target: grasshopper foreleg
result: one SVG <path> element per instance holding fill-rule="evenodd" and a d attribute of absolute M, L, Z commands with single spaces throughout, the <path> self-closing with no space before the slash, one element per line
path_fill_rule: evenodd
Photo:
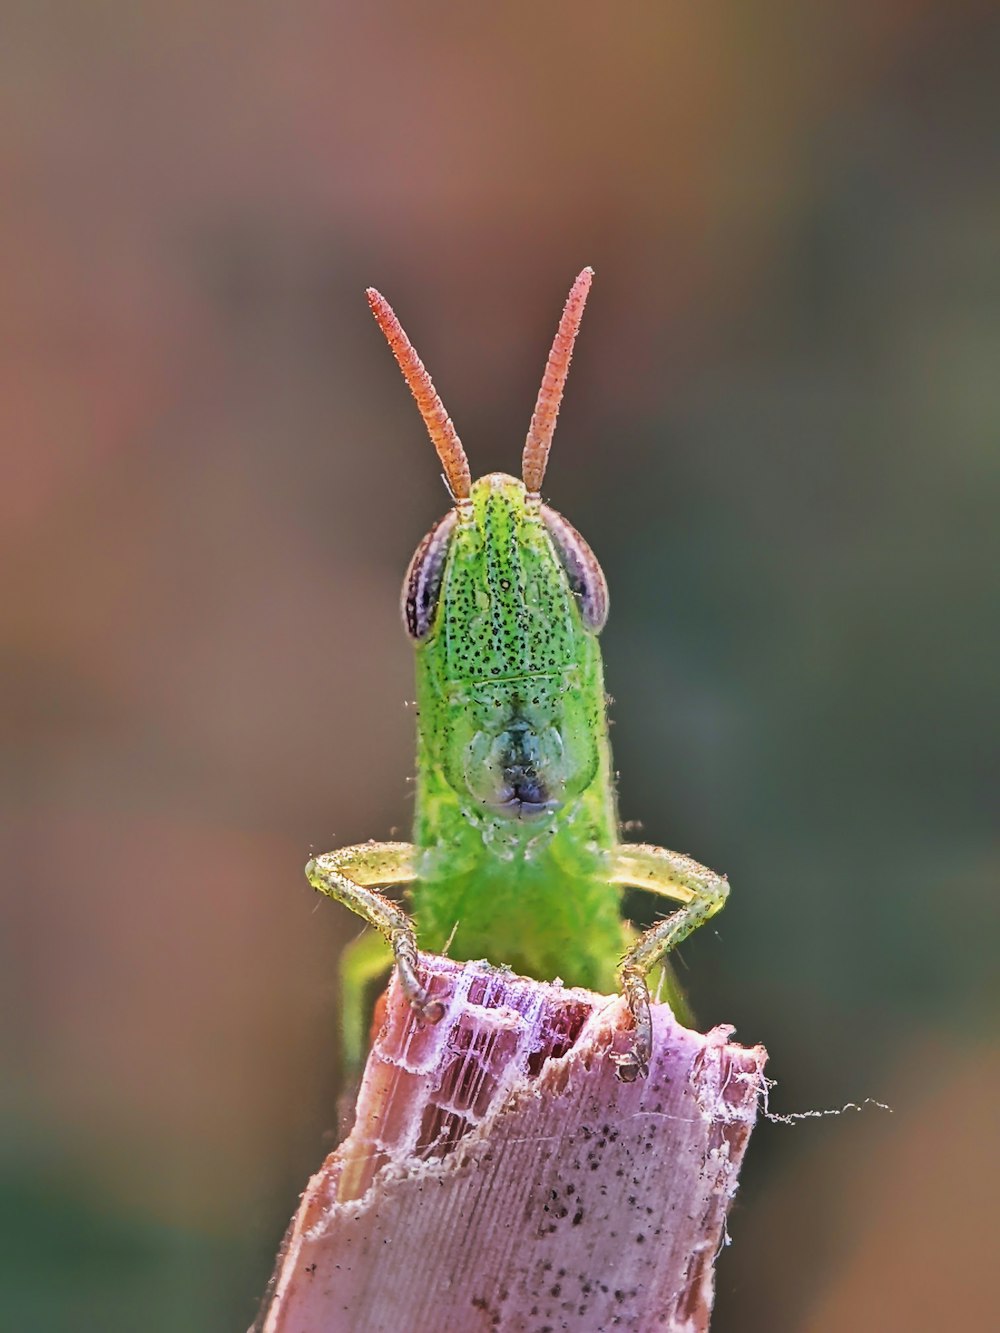
<path fill-rule="evenodd" d="M 629 1082 L 646 1075 L 651 1051 L 652 1030 L 647 975 L 670 951 L 700 925 L 721 909 L 729 893 L 728 880 L 682 854 L 648 844 L 630 845 L 621 843 L 614 854 L 611 878 L 614 883 L 646 890 L 669 898 L 682 904 L 681 908 L 642 933 L 622 960 L 619 969 L 621 988 L 633 1018 L 634 1034 L 631 1050 L 614 1056 L 619 1079 Z"/>
<path fill-rule="evenodd" d="M 432 999 L 421 984 L 417 972 L 417 945 L 413 923 L 404 910 L 372 887 L 410 883 L 414 880 L 414 849 L 411 844 L 374 841 L 324 854 L 310 861 L 306 867 L 306 877 L 314 888 L 349 907 L 381 933 L 391 946 L 403 992 L 413 1009 L 426 1021 L 435 1023 L 443 1016 L 443 1005 Z M 351 1022 L 345 1015 L 345 1027 Z"/>

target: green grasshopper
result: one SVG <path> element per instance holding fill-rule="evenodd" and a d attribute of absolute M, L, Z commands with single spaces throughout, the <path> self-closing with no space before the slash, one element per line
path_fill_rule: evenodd
<path fill-rule="evenodd" d="M 388 967 L 387 940 L 405 996 L 424 1021 L 437 1022 L 445 1012 L 420 983 L 417 946 L 463 959 L 484 958 L 528 975 L 607 992 L 619 984 L 633 1019 L 628 1049 L 612 1055 L 622 1082 L 646 1075 L 652 1047 L 648 976 L 670 950 L 724 905 L 728 881 L 680 853 L 620 841 L 599 637 L 609 611 L 606 581 L 592 550 L 568 521 L 542 501 L 540 493 L 572 353 L 593 274 L 587 267 L 573 283 L 551 348 L 523 453 L 521 480 L 495 472 L 473 483 L 466 454 L 429 376 L 385 298 L 369 288 L 368 301 L 410 388 L 443 467 L 453 506 L 420 543 L 404 577 L 401 614 L 416 651 L 418 726 L 414 842 L 371 842 L 318 856 L 305 869 L 311 885 L 354 910 L 376 929 L 347 948 L 342 965 L 345 1056 L 350 1064 L 362 1057 L 363 990 Z M 620 918 L 621 898 L 625 887 L 640 887 L 682 905 L 641 934 Z M 409 885 L 410 915 L 377 889 Z"/>

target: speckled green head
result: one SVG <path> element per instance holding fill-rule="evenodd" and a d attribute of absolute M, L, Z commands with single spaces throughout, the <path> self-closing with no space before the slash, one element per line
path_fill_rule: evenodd
<path fill-rule="evenodd" d="M 423 367 L 386 302 L 376 293 L 368 293 L 372 308 L 412 389 L 442 462 L 455 505 L 419 544 L 404 580 L 402 606 L 405 625 L 417 648 L 420 798 L 457 801 L 467 821 L 495 834 L 508 822 L 530 826 L 510 831 L 536 838 L 539 824 L 554 820 L 599 781 L 609 783 L 602 665 L 597 639 L 608 612 L 607 588 L 599 564 L 585 541 L 565 519 L 542 502 L 539 494 L 573 347 L 592 275 L 586 268 L 572 287 L 551 351 L 524 450 L 521 480 L 495 472 L 473 483 L 465 453 Z"/>
<path fill-rule="evenodd" d="M 597 634 L 606 616 L 607 596 L 603 575 L 588 547 L 570 525 L 512 477 L 494 473 L 473 484 L 470 497 L 438 524 L 416 553 L 404 585 L 404 617 L 417 645 L 418 703 L 434 714 L 432 753 L 451 789 L 483 814 L 521 818 L 554 812 L 591 784 L 598 770 L 600 728 L 592 728 L 595 705 L 602 719 L 604 705 Z"/>

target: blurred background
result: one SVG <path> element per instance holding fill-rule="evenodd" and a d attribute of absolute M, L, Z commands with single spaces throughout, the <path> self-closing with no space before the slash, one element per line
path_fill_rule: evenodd
<path fill-rule="evenodd" d="M 827 1108 L 873 1096 L 893 1107 L 757 1130 L 718 1271 L 717 1331 L 985 1329 L 992 1287 L 991 1114 L 1000 1092 L 993 1028 L 997 848 L 987 806 L 994 679 L 999 190 L 989 147 L 995 95 L 986 4 L 903 2 L 520 6 L 169 3 L 3 6 L 0 230 L 4 721 L 0 1325 L 16 1331 L 245 1330 L 300 1189 L 335 1140 L 338 1075 L 337 954 L 359 923 L 308 889 L 301 870 L 310 851 L 408 832 L 412 765 L 411 653 L 398 622 L 397 593 L 410 552 L 447 504 L 430 444 L 362 296 L 372 282 L 389 296 L 429 366 L 478 472 L 515 469 L 549 342 L 571 278 L 588 262 L 597 272 L 545 490 L 599 552 L 613 592 L 606 651 L 623 819 L 729 873 L 735 891 L 723 916 L 683 947 L 683 974 L 702 1023 L 735 1022 L 741 1039 L 769 1046 L 775 1111 Z"/>

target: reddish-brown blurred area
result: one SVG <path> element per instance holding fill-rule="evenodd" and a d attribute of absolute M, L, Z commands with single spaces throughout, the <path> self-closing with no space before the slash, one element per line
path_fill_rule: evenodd
<path fill-rule="evenodd" d="M 410 653 L 397 622 L 397 588 L 410 551 L 446 504 L 432 451 L 362 298 L 372 282 L 395 304 L 455 418 L 476 470 L 515 469 L 547 346 L 570 278 L 587 262 L 598 271 L 547 482 L 549 492 L 603 558 L 614 601 L 606 638 L 623 817 L 730 873 L 735 892 L 717 928 L 684 949 L 695 1008 L 771 1048 L 777 1110 L 882 1098 L 895 1109 L 759 1131 L 719 1272 L 718 1330 L 939 1329 L 961 1273 L 961 1328 L 986 1326 L 988 1268 L 968 1264 L 967 1235 L 988 1222 L 985 1084 L 996 860 L 988 813 L 991 570 L 995 569 L 997 184 L 988 148 L 994 96 L 985 5 L 794 3 L 745 6 L 11 4 L 1 46 L 0 548 L 4 558 L 2 1034 L 3 1325 L 21 1330 L 245 1328 L 298 1191 L 330 1142 L 337 1084 L 336 956 L 359 923 L 309 891 L 300 870 L 310 851 L 407 830 L 411 765 Z"/>

